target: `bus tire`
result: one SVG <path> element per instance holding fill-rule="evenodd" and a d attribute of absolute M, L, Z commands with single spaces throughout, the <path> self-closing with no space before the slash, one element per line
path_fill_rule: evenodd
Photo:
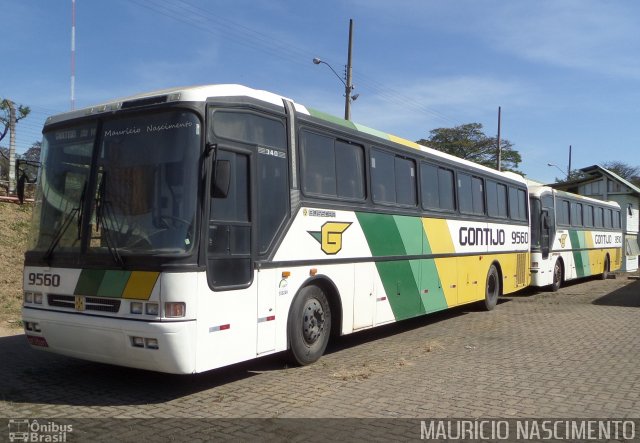
<path fill-rule="evenodd" d="M 605 258 L 605 260 L 603 268 L 603 273 L 599 275 L 599 277 L 601 280 L 605 280 L 607 279 L 609 274 L 610 266 L 609 256 L 607 255 Z"/>
<path fill-rule="evenodd" d="M 487 311 L 490 311 L 494 309 L 497 303 L 501 290 L 501 286 L 500 275 L 495 265 L 493 263 L 489 269 L 487 276 L 485 288 L 485 296 L 483 308 Z"/>
<path fill-rule="evenodd" d="M 553 274 L 553 279 L 550 288 L 552 292 L 557 292 L 561 288 L 563 281 L 563 266 L 561 260 L 556 260 L 554 267 Z"/>
<path fill-rule="evenodd" d="M 288 325 L 288 333 L 291 358 L 301 366 L 312 364 L 322 356 L 327 346 L 331 330 L 331 310 L 325 293 L 318 287 L 313 284 L 302 289 L 294 299 L 289 316 Z"/>

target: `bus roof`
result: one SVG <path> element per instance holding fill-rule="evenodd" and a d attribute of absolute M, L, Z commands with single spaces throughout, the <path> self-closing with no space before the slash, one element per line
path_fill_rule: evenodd
<path fill-rule="evenodd" d="M 540 197 L 544 193 L 555 193 L 556 196 L 563 197 L 567 197 L 584 202 L 607 206 L 610 206 L 611 208 L 620 209 L 620 205 L 614 201 L 609 201 L 601 200 L 576 194 L 558 190 L 549 186 L 543 185 L 537 186 L 533 185 L 529 185 L 529 195 L 533 197 Z"/>
<path fill-rule="evenodd" d="M 117 111 L 122 108 L 123 103 L 139 100 L 150 99 L 154 97 L 164 98 L 154 103 L 179 102 L 203 102 L 210 98 L 223 97 L 245 97 L 254 99 L 284 108 L 284 100 L 293 103 L 297 112 L 337 125 L 410 148 L 425 152 L 448 161 L 467 166 L 472 169 L 479 170 L 492 175 L 501 176 L 526 185 L 525 178 L 518 174 L 510 172 L 501 172 L 467 160 L 447 154 L 409 140 L 322 112 L 297 103 L 286 97 L 263 90 L 259 90 L 236 84 L 218 84 L 216 85 L 204 85 L 184 87 L 177 87 L 147 92 L 120 98 L 92 106 L 52 116 L 47 119 L 45 125 L 53 124 L 100 113 Z"/>

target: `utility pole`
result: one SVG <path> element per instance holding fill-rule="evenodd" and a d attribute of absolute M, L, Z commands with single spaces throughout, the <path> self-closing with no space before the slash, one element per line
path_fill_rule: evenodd
<path fill-rule="evenodd" d="M 6 100 L 9 108 L 9 125 L 10 137 L 9 160 L 9 195 L 15 193 L 16 178 L 15 169 L 15 137 L 16 119 L 16 115 L 15 104 L 10 100 Z"/>
<path fill-rule="evenodd" d="M 351 120 L 351 91 L 353 90 L 352 79 L 352 55 L 353 33 L 353 19 L 350 19 L 349 26 L 349 32 L 348 55 L 346 70 L 345 99 L 345 120 Z"/>
<path fill-rule="evenodd" d="M 497 142 L 497 171 L 501 171 L 502 152 L 501 143 L 501 108 L 499 105 L 498 112 L 498 121 Z"/>
<path fill-rule="evenodd" d="M 567 177 L 567 181 L 570 181 L 571 179 L 571 172 L 572 154 L 572 147 L 570 144 L 569 149 L 569 157 L 568 166 Z"/>

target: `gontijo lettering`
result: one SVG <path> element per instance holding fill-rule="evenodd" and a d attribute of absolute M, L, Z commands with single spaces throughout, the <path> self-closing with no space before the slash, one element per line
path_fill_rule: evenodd
<path fill-rule="evenodd" d="M 459 231 L 459 242 L 461 246 L 488 245 L 505 245 L 505 233 L 504 229 L 481 228 L 465 227 L 461 227 Z"/>

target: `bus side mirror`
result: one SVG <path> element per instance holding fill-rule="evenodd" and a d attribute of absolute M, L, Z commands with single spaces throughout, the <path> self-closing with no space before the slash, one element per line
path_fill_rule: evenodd
<path fill-rule="evenodd" d="M 549 222 L 549 218 L 548 211 L 543 211 L 542 214 L 542 228 L 545 229 L 549 229 L 550 227 Z"/>
<path fill-rule="evenodd" d="M 211 198 L 226 198 L 228 195 L 230 183 L 230 161 L 226 160 L 217 160 L 215 163 L 214 180 L 211 187 Z"/>

